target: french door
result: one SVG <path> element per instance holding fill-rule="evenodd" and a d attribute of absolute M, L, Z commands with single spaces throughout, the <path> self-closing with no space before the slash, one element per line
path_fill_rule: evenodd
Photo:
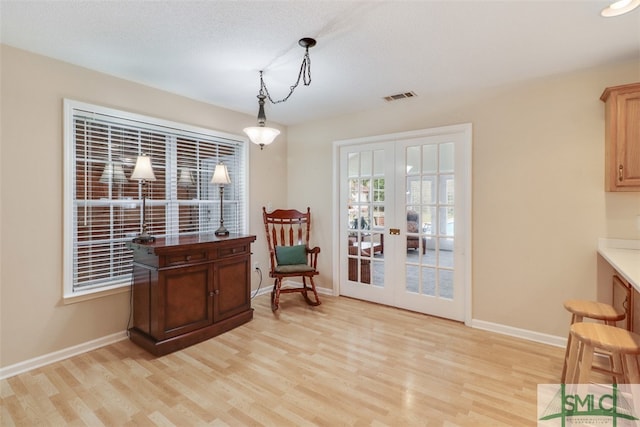
<path fill-rule="evenodd" d="M 457 320 L 470 320 L 470 286 L 471 128 L 469 124 L 338 142 L 339 178 L 339 205 L 338 282 L 341 295 L 347 296 Z"/>

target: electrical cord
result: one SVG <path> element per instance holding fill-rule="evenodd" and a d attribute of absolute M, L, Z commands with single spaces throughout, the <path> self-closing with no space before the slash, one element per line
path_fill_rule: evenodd
<path fill-rule="evenodd" d="M 259 284 L 258 287 L 254 293 L 251 297 L 252 300 L 256 297 L 261 287 L 262 282 L 263 278 L 262 272 L 260 268 L 255 268 L 255 272 L 256 270 L 260 276 Z"/>

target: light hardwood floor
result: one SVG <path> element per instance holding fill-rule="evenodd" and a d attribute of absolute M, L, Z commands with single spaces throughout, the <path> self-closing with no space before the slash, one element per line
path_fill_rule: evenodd
<path fill-rule="evenodd" d="M 350 299 L 324 296 L 320 307 L 308 307 L 299 295 L 283 296 L 278 314 L 271 313 L 268 295 L 254 299 L 255 316 L 252 321 L 220 336 L 166 356 L 155 358 L 127 340 L 1 381 L 2 426 L 68 425 L 77 426 L 123 426 L 127 425 L 194 426 L 204 425 L 227 426 L 423 426 L 519 426 L 536 425 L 536 387 L 538 383 L 557 383 L 562 369 L 563 349 L 469 328 L 459 323 Z"/>

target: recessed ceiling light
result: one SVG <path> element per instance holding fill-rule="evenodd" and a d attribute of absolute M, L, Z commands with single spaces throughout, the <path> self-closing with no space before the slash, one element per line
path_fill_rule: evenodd
<path fill-rule="evenodd" d="M 602 10 L 601 15 L 604 17 L 612 17 L 621 15 L 629 12 L 640 6 L 640 0 L 618 0 L 606 8 Z"/>

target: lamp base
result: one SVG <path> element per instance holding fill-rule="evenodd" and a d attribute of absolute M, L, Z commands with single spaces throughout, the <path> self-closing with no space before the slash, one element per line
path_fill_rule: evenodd
<path fill-rule="evenodd" d="M 156 241 L 156 238 L 151 235 L 147 232 L 146 228 L 145 226 L 145 230 L 136 237 L 133 239 L 133 243 L 152 243 Z"/>
<path fill-rule="evenodd" d="M 146 235 L 141 234 L 132 240 L 134 244 L 135 243 L 143 243 L 141 244 L 151 243 L 155 242 L 156 238 L 154 236 Z"/>
<path fill-rule="evenodd" d="M 221 226 L 213 233 L 217 236 L 227 236 L 229 235 L 229 231 L 223 226 Z"/>

